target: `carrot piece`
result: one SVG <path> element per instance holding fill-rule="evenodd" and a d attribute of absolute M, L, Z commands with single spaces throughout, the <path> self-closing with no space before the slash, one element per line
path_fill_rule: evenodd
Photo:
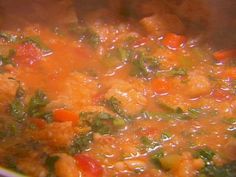
<path fill-rule="evenodd" d="M 231 58 L 236 57 L 236 47 L 235 49 L 231 49 L 221 50 L 213 53 L 214 58 L 218 61 L 223 61 Z"/>
<path fill-rule="evenodd" d="M 38 118 L 30 118 L 30 122 L 36 126 L 37 128 L 41 129 L 45 127 L 47 123 L 45 120 Z"/>
<path fill-rule="evenodd" d="M 166 34 L 162 42 L 164 46 L 165 46 L 171 49 L 176 49 L 180 47 L 181 47 L 181 45 L 185 43 L 187 39 L 186 37 L 182 35 L 178 35 L 173 33 L 170 33 Z"/>
<path fill-rule="evenodd" d="M 154 91 L 158 94 L 166 94 L 170 91 L 171 85 L 166 79 L 161 78 L 157 78 L 153 80 L 152 79 L 151 86 L 152 90 Z"/>
<path fill-rule="evenodd" d="M 62 122 L 71 121 L 73 123 L 74 123 L 78 122 L 79 118 L 79 116 L 75 113 L 68 110 L 62 109 L 58 109 L 53 112 L 53 116 L 54 120 L 58 122 Z"/>

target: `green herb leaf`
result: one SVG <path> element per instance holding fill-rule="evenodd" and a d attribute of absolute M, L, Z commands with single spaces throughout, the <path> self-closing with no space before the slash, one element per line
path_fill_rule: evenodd
<path fill-rule="evenodd" d="M 24 121 L 27 116 L 27 113 L 25 111 L 25 106 L 23 100 L 24 102 L 23 98 L 24 100 L 25 93 L 24 89 L 20 86 L 19 86 L 16 92 L 15 97 L 15 98 L 10 105 L 10 112 L 11 116 L 12 116 L 17 119 L 16 120 L 20 122 Z"/>
<path fill-rule="evenodd" d="M 150 152 L 156 149 L 160 146 L 160 143 L 156 141 L 152 140 L 151 141 L 148 137 L 144 136 L 140 138 L 140 143 L 141 141 L 142 145 L 140 148 L 148 152 Z"/>
<path fill-rule="evenodd" d="M 130 116 L 126 114 L 126 112 L 122 109 L 121 102 L 116 98 L 112 96 L 110 99 L 106 100 L 106 104 L 109 109 L 120 116 L 120 117 L 129 119 L 130 117 Z"/>
<path fill-rule="evenodd" d="M 86 43 L 92 47 L 94 48 L 98 47 L 98 46 L 101 42 L 100 37 L 92 28 L 88 27 L 81 27 L 76 25 L 71 27 L 70 32 L 77 37 L 82 41 Z"/>
<path fill-rule="evenodd" d="M 133 75 L 139 77 L 148 78 L 156 75 L 157 69 L 158 71 L 159 62 L 156 58 L 149 56 L 147 56 L 142 53 L 141 54 L 137 54 L 136 59 L 135 58 L 132 62 L 131 75 Z"/>
<path fill-rule="evenodd" d="M 59 159 L 61 157 L 57 156 L 48 156 L 45 162 L 46 167 L 47 166 L 49 174 L 48 176 L 51 176 L 49 177 L 54 176 L 56 176 L 54 174 L 55 168 L 55 164 Z"/>
<path fill-rule="evenodd" d="M 115 117 L 108 113 L 104 112 L 81 112 L 80 115 L 81 120 L 87 122 L 91 127 L 93 132 L 97 132 L 101 134 L 110 134 L 112 129 L 115 127 L 116 128 L 120 128 L 124 126 L 125 125 L 125 121 L 121 118 L 119 117 Z"/>
<path fill-rule="evenodd" d="M 4 31 L 0 32 L 0 38 L 2 38 L 9 42 L 12 42 L 13 43 L 17 41 L 17 36 L 13 34 L 7 33 L 9 32 L 2 32 Z"/>
<path fill-rule="evenodd" d="M 12 62 L 12 58 L 15 56 L 15 52 L 16 53 L 14 49 L 10 49 L 8 54 L 9 55 L 5 56 L 0 55 L 0 65 L 2 65 L 2 66 L 10 64 L 15 65 L 13 61 Z"/>
<path fill-rule="evenodd" d="M 12 116 L 17 119 L 17 121 L 21 122 L 25 120 L 27 114 L 26 113 L 24 110 L 25 107 L 23 102 L 17 99 L 13 101 L 10 105 L 10 112 L 11 116 Z"/>
<path fill-rule="evenodd" d="M 161 134 L 161 140 L 163 141 L 167 141 L 171 139 L 172 135 L 170 133 L 166 132 L 165 132 Z"/>
<path fill-rule="evenodd" d="M 90 131 L 90 133 L 84 135 L 76 136 L 74 140 L 73 139 L 73 143 L 69 150 L 70 154 L 71 154 L 75 155 L 73 154 L 79 153 L 87 149 L 92 141 L 93 139 L 93 135 Z"/>
<path fill-rule="evenodd" d="M 161 150 L 159 150 L 153 154 L 150 159 L 153 164 L 158 168 L 162 167 L 161 166 L 161 164 L 160 159 L 164 157 L 164 152 Z"/>
<path fill-rule="evenodd" d="M 212 164 L 208 165 L 206 165 L 202 170 L 201 168 L 200 174 L 202 174 L 208 177 L 235 177 L 236 175 L 236 161 L 233 161 L 229 163 L 222 166 L 216 166 Z"/>
<path fill-rule="evenodd" d="M 111 131 L 110 127 L 102 122 L 100 118 L 99 120 L 98 118 L 94 120 L 91 125 L 93 133 L 94 132 L 96 132 L 103 135 L 104 134 L 110 134 L 111 132 Z"/>
<path fill-rule="evenodd" d="M 52 53 L 51 49 L 50 49 L 41 41 L 40 37 L 36 36 L 29 36 L 31 37 L 27 37 L 22 40 L 22 43 L 31 43 L 37 45 L 35 46 L 42 50 L 45 55 L 48 55 Z"/>
<path fill-rule="evenodd" d="M 188 111 L 190 116 L 195 118 L 199 116 L 202 112 L 202 109 L 198 108 L 192 108 L 188 109 Z"/>
<path fill-rule="evenodd" d="M 171 70 L 170 73 L 172 76 L 186 76 L 187 75 L 187 71 L 183 68 L 175 68 Z"/>
<path fill-rule="evenodd" d="M 201 149 L 197 150 L 195 156 L 202 159 L 207 164 L 211 164 L 214 156 L 215 154 L 213 151 L 208 148 L 203 148 L 205 149 Z"/>
<path fill-rule="evenodd" d="M 223 121 L 228 124 L 236 124 L 236 118 L 234 117 L 232 117 L 230 118 L 225 119 L 225 117 Z"/>
<path fill-rule="evenodd" d="M 31 116 L 36 116 L 36 117 L 40 115 L 41 113 L 41 109 L 45 107 L 49 102 L 49 101 L 45 93 L 39 90 L 35 92 L 35 94 L 31 99 L 28 106 L 28 111 L 27 111 L 30 117 Z"/>

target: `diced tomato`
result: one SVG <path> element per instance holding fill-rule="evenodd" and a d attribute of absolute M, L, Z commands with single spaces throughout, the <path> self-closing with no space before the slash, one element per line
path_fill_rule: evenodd
<path fill-rule="evenodd" d="M 24 43 L 26 44 L 21 44 L 16 50 L 16 57 L 15 55 L 14 59 L 17 64 L 30 65 L 31 65 L 36 62 L 40 60 L 41 60 L 42 56 L 42 54 L 41 50 L 37 48 L 34 44 L 28 43 Z"/>
<path fill-rule="evenodd" d="M 45 120 L 38 118 L 30 118 L 30 122 L 36 126 L 37 128 L 41 129 L 45 127 L 47 123 Z"/>
<path fill-rule="evenodd" d="M 171 87 L 171 83 L 165 79 L 163 78 L 157 78 L 153 80 L 152 79 L 151 86 L 152 90 L 158 94 L 165 94 L 169 93 Z"/>
<path fill-rule="evenodd" d="M 74 124 L 78 122 L 79 120 L 79 116 L 75 113 L 71 111 L 64 109 L 58 109 L 53 112 L 53 117 L 55 121 L 60 122 L 65 122 L 70 121 Z"/>
<path fill-rule="evenodd" d="M 86 177 L 102 177 L 103 175 L 103 169 L 101 165 L 100 166 L 99 162 L 92 158 L 86 155 L 82 154 L 77 154 L 79 155 L 75 155 L 75 157 L 77 164 L 79 168 Z"/>
<path fill-rule="evenodd" d="M 227 100 L 231 98 L 231 94 L 226 91 L 225 91 L 221 89 L 219 89 L 215 90 L 212 94 L 212 95 L 216 100 L 217 101 L 223 101 Z"/>
<path fill-rule="evenodd" d="M 187 41 L 187 38 L 186 37 L 182 35 L 178 35 L 173 33 L 170 33 L 166 34 L 162 42 L 164 46 L 165 46 L 171 49 L 176 49 L 180 47 Z"/>
<path fill-rule="evenodd" d="M 228 49 L 224 50 L 221 50 L 213 53 L 214 58 L 218 61 L 224 61 L 228 59 L 230 59 L 236 57 L 236 49 Z"/>

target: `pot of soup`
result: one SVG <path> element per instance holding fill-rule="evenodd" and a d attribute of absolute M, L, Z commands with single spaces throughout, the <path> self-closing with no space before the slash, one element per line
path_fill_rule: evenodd
<path fill-rule="evenodd" d="M 175 177 L 236 177 L 236 20 L 236 4 L 234 0 L 223 1 L 219 0 L 165 0 L 55 0 L 7 0 L 0 0 L 0 141 L 0 176 L 7 177 L 27 176 L 32 177 Z"/>

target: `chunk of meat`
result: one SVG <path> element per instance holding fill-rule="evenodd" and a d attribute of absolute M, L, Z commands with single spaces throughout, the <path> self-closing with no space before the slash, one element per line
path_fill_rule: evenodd
<path fill-rule="evenodd" d="M 199 0 L 195 0 L 187 1 L 189 0 L 184 0 L 179 6 L 174 9 L 176 10 L 177 8 L 177 12 L 182 18 L 186 18 L 187 20 L 192 22 L 196 24 L 201 24 L 203 25 L 207 23 L 209 19 L 209 9 L 211 8 L 208 8 L 207 1 Z"/>
<path fill-rule="evenodd" d="M 55 164 L 55 172 L 57 177 L 76 177 L 80 176 L 80 172 L 78 168 L 77 169 L 77 165 L 76 162 L 74 158 L 68 155 L 63 153 L 64 154 L 56 154 L 60 157 L 59 159 Z"/>
<path fill-rule="evenodd" d="M 25 173 L 31 176 L 46 177 L 47 171 L 41 164 L 36 161 L 32 161 L 32 159 L 22 159 L 19 163 L 18 167 L 19 169 L 23 169 Z"/>
<path fill-rule="evenodd" d="M 141 24 L 147 32 L 153 34 L 151 35 L 161 36 L 167 33 L 168 32 L 177 33 L 175 34 L 180 34 L 184 32 L 184 26 L 180 19 L 175 15 L 171 14 L 165 14 L 161 15 L 159 14 L 155 14 L 155 15 L 147 17 L 144 17 L 140 22 Z"/>
<path fill-rule="evenodd" d="M 204 163 L 201 159 L 197 159 L 197 160 L 192 157 L 191 153 L 187 152 L 183 153 L 183 154 L 181 158 L 183 159 L 179 162 L 181 163 L 176 164 L 176 166 L 172 169 L 174 176 L 179 177 L 192 177 L 196 176 L 196 175 L 198 171 L 196 170 L 202 169 L 200 168 L 204 167 Z"/>
<path fill-rule="evenodd" d="M 188 78 L 189 80 L 186 85 L 186 94 L 190 97 L 197 97 L 203 95 L 209 94 L 211 92 L 211 88 L 212 88 L 210 83 L 207 77 L 200 72 L 196 71 L 190 72 Z"/>
<path fill-rule="evenodd" d="M 35 152 L 28 151 L 27 154 L 27 156 L 21 157 L 21 158 L 17 160 L 17 169 L 18 167 L 20 171 L 21 170 L 25 172 L 24 173 L 30 176 L 46 177 L 47 175 L 47 170 L 42 164 L 42 154 L 38 154 Z"/>
<path fill-rule="evenodd" d="M 54 122 L 56 123 L 47 124 L 47 126 L 43 129 L 36 132 L 35 133 L 35 138 L 47 143 L 48 144 L 51 146 L 56 147 L 66 147 L 70 145 L 74 136 L 74 134 L 79 132 L 78 128 L 73 127 L 72 122 L 66 122 L 60 123 Z"/>
<path fill-rule="evenodd" d="M 51 102 L 48 107 L 49 109 L 51 108 L 55 109 L 56 108 L 62 108 L 64 107 L 69 109 L 73 111 L 77 111 L 81 109 L 82 107 L 93 104 L 92 103 L 92 97 L 96 94 L 96 90 L 98 87 L 98 83 L 94 80 L 87 76 L 79 73 L 72 73 L 65 82 L 62 91 L 57 95 L 59 95 L 57 99 Z"/>
<path fill-rule="evenodd" d="M 144 91 L 142 91 L 142 87 L 143 89 L 144 87 L 142 83 L 135 82 L 134 81 L 132 85 L 131 83 L 121 80 L 116 80 L 112 82 L 111 87 L 107 92 L 105 95 L 105 98 L 108 99 L 112 97 L 114 97 L 121 101 L 121 104 L 125 111 L 129 114 L 133 114 L 137 113 L 142 110 L 142 108 L 146 105 L 147 101 L 146 97 L 144 95 Z"/>

